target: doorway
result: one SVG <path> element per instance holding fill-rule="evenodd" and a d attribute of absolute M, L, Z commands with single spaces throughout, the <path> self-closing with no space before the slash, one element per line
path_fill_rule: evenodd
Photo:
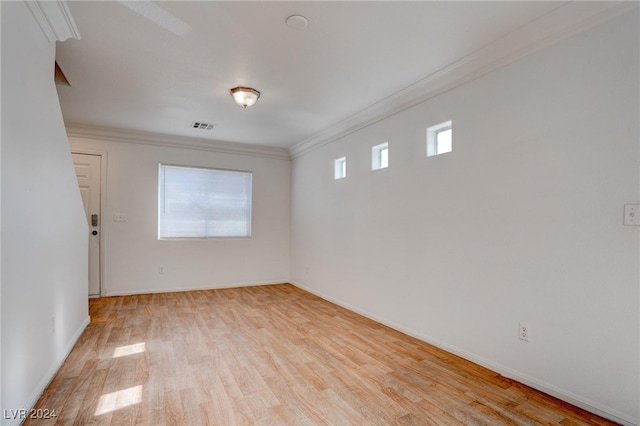
<path fill-rule="evenodd" d="M 73 162 L 82 200 L 84 207 L 89 227 L 88 262 L 88 297 L 100 297 L 102 288 L 101 277 L 101 237 L 102 226 L 101 203 L 102 181 L 102 155 L 96 154 L 72 153 Z"/>

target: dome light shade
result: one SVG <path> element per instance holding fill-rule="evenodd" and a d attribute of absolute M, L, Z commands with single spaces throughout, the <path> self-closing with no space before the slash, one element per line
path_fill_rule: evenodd
<path fill-rule="evenodd" d="M 230 90 L 230 92 L 233 97 L 235 102 L 239 105 L 246 109 L 249 106 L 254 105 L 260 96 L 260 92 L 252 88 L 244 87 L 236 87 Z"/>

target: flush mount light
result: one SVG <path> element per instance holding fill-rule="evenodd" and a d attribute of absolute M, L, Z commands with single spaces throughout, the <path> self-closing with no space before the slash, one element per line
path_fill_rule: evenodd
<path fill-rule="evenodd" d="M 236 87 L 232 89 L 231 88 L 230 92 L 234 99 L 236 103 L 246 109 L 249 106 L 254 105 L 260 96 L 260 92 L 252 88 L 244 87 Z"/>

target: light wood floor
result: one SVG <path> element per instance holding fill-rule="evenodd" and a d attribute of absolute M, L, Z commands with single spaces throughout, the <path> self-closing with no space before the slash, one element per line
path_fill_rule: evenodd
<path fill-rule="evenodd" d="M 165 424 L 198 425 L 280 424 L 287 425 L 316 424 L 345 425 L 349 424 L 490 425 L 604 425 L 612 423 L 469 362 L 332 304 L 290 285 L 272 286 L 90 299 L 91 323 L 35 407 L 57 411 L 57 424 Z M 56 421 L 31 420 L 25 424 L 52 424 Z"/>

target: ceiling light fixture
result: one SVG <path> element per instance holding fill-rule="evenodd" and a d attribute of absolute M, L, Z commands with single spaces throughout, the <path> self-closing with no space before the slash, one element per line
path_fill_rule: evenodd
<path fill-rule="evenodd" d="M 235 102 L 239 105 L 246 109 L 249 106 L 254 105 L 260 96 L 260 92 L 252 88 L 244 87 L 236 87 L 230 90 L 230 92 L 233 97 Z"/>

